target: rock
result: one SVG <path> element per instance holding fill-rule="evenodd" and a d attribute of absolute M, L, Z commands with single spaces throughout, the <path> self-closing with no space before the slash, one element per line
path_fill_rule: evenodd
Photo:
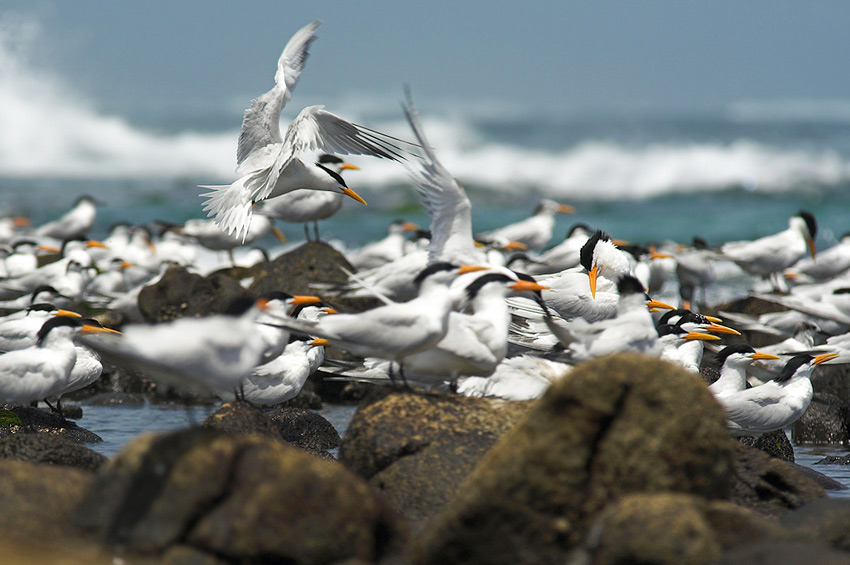
<path fill-rule="evenodd" d="M 850 410 L 847 404 L 840 398 L 832 394 L 824 392 L 815 392 L 809 407 L 800 419 L 795 422 L 792 427 L 792 437 L 795 444 L 823 444 L 846 443 L 850 440 L 850 433 L 848 429 L 847 420 Z"/>
<path fill-rule="evenodd" d="M 720 559 L 713 562 L 713 565 L 796 565 L 804 563 L 816 563 L 820 565 L 846 565 L 850 560 L 850 555 L 832 549 L 824 545 L 792 541 L 766 541 L 735 548 Z"/>
<path fill-rule="evenodd" d="M 76 404 L 68 404 L 62 403 L 61 406 L 62 413 L 66 419 L 80 420 L 83 416 L 83 410 L 81 406 Z"/>
<path fill-rule="evenodd" d="M 341 440 L 340 435 L 329 421 L 320 415 L 312 411 L 298 408 L 278 408 L 265 413 L 271 422 L 276 425 L 281 435 L 285 441 L 297 447 L 311 451 L 321 451 L 339 447 Z"/>
<path fill-rule="evenodd" d="M 248 290 L 256 296 L 272 291 L 284 291 L 294 295 L 299 294 L 315 295 L 317 291 L 311 285 L 316 282 L 331 283 L 348 281 L 342 267 L 351 272 L 357 271 L 341 253 L 326 243 L 318 241 L 311 241 L 282 254 L 270 262 L 258 264 L 250 269 L 254 279 Z M 350 298 L 328 297 L 326 301 L 344 311 L 361 311 L 382 304 L 377 298 Z"/>
<path fill-rule="evenodd" d="M 821 542 L 843 551 L 850 551 L 850 499 L 822 498 L 809 503 L 780 518 L 780 523 L 797 535 L 813 541 Z"/>
<path fill-rule="evenodd" d="M 203 427 L 214 429 L 238 436 L 245 436 L 255 434 L 278 440 L 283 439 L 278 428 L 263 411 L 245 402 L 236 401 L 223 404 L 204 421 Z"/>
<path fill-rule="evenodd" d="M 850 366 L 844 364 L 840 365 L 820 365 L 817 370 L 813 373 L 812 379 L 812 383 L 815 393 L 827 393 L 840 399 L 845 407 L 850 407 Z"/>
<path fill-rule="evenodd" d="M 848 487 L 824 474 L 817 471 L 809 467 L 790 462 L 785 462 L 794 469 L 808 478 L 812 480 L 825 490 L 832 490 L 836 491 L 847 490 Z"/>
<path fill-rule="evenodd" d="M 331 563 L 355 557 L 369 563 L 400 558 L 410 542 L 398 518 L 363 481 L 339 465 L 327 463 L 303 451 L 257 435 L 241 437 L 206 428 L 196 428 L 158 436 L 143 436 L 133 441 L 97 473 L 76 512 L 73 523 L 96 538 L 130 552 L 154 556 L 171 555 L 187 546 L 192 548 L 193 562 L 198 562 L 204 556 L 229 562 Z"/>
<path fill-rule="evenodd" d="M 704 314 L 719 315 L 719 311 L 725 311 L 739 313 L 758 318 L 762 314 L 785 311 L 787 308 L 772 302 L 767 301 L 752 296 L 748 296 L 728 303 L 722 304 L 712 308 L 706 308 L 701 312 Z M 777 336 L 756 331 L 750 331 L 742 330 L 746 343 L 757 349 L 764 346 L 776 343 L 784 339 Z"/>
<path fill-rule="evenodd" d="M 440 440 L 470 435 L 489 445 L 517 422 L 531 403 L 499 401 L 436 393 L 407 392 L 381 387 L 358 408 L 340 447 L 339 461 L 363 477 L 370 478 L 401 458 L 412 454 Z"/>
<path fill-rule="evenodd" d="M 163 322 L 186 316 L 198 317 L 226 311 L 231 302 L 240 298 L 251 298 L 250 294 L 240 285 L 238 280 L 224 275 L 212 275 L 206 278 L 190 272 L 183 267 L 171 266 L 157 283 L 144 287 L 139 294 L 138 301 L 139 309 L 146 322 Z"/>
<path fill-rule="evenodd" d="M 98 443 L 104 441 L 98 435 L 79 426 L 75 423 L 67 420 L 52 412 L 28 406 L 16 406 L 9 409 L 18 415 L 27 429 L 41 434 L 59 435 L 75 443 Z M 9 434 L 8 430 L 0 428 L 0 437 L 7 437 Z"/>
<path fill-rule="evenodd" d="M 738 441 L 743 444 L 763 451 L 769 455 L 789 462 L 794 462 L 795 460 L 793 447 L 784 430 L 778 430 L 764 434 L 757 438 L 747 436 L 738 438 Z"/>
<path fill-rule="evenodd" d="M 788 463 L 772 457 L 760 451 L 738 443 L 735 464 L 735 482 L 730 501 L 770 516 L 780 516 L 813 500 L 826 496 L 822 488 L 813 480 L 799 472 Z"/>
<path fill-rule="evenodd" d="M 0 515 L 0 532 L 9 537 L 17 536 L 26 537 L 32 536 L 36 539 L 47 539 L 51 537 L 62 537 L 75 534 L 73 530 L 69 529 L 69 520 L 93 476 L 91 472 L 73 468 L 47 465 L 7 459 L 0 462 L 0 506 L 5 509 Z"/>
<path fill-rule="evenodd" d="M 761 515 L 727 502 L 711 501 L 695 496 L 677 493 L 629 494 L 606 508 L 595 522 L 585 543 L 586 562 L 592 564 L 627 563 L 644 563 L 678 565 L 684 563 L 706 563 L 721 556 L 724 550 L 759 540 L 784 540 L 789 533 L 773 521 Z"/>
<path fill-rule="evenodd" d="M 10 436 L 0 439 L 0 459 L 11 459 L 30 462 L 69 466 L 90 471 L 95 471 L 107 461 L 106 457 L 88 448 L 77 444 L 61 436 L 45 434 L 17 433 Z"/>
<path fill-rule="evenodd" d="M 823 458 L 814 463 L 814 465 L 850 465 L 850 454 L 846 454 L 848 455 L 840 456 L 831 455 Z"/>
<path fill-rule="evenodd" d="M 340 449 L 340 461 L 371 482 L 405 518 L 420 523 L 434 514 L 454 496 L 459 485 L 464 481 L 483 455 L 526 411 L 531 403 L 498 401 L 435 393 L 419 393 L 395 391 L 387 387 L 381 387 L 360 406 L 351 422 Z"/>
<path fill-rule="evenodd" d="M 591 523 L 602 508 L 630 493 L 672 491 L 722 499 L 731 491 L 734 447 L 726 429 L 725 415 L 702 382 L 672 364 L 645 355 L 623 354 L 605 357 L 575 366 L 570 378 L 558 382 L 530 408 L 523 420 L 509 431 L 489 450 L 446 508 L 429 523 L 425 542 L 427 563 L 550 563 L 565 562 L 569 552 L 583 540 Z"/>

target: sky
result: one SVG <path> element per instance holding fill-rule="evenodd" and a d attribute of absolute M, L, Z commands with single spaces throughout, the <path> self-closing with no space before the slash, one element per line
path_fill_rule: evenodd
<path fill-rule="evenodd" d="M 733 105 L 749 102 L 825 101 L 850 107 L 850 75 L 845 66 L 850 47 L 850 3 L 841 1 L 811 2 L 534 2 L 396 2 L 379 0 L 287 2 L 255 1 L 246 2 L 159 0 L 120 2 L 112 0 L 0 0 L 0 24 L 7 27 L 35 21 L 40 27 L 39 42 L 30 46 L 32 62 L 61 77 L 70 87 L 106 111 L 127 115 L 231 112 L 238 117 L 250 99 L 271 87 L 277 58 L 292 33 L 313 19 L 324 20 L 296 92 L 300 106 L 342 99 L 400 100 L 403 83 L 410 83 L 422 110 L 448 103 L 520 112 L 544 109 L 577 113 L 672 111 L 686 113 L 724 111 Z"/>

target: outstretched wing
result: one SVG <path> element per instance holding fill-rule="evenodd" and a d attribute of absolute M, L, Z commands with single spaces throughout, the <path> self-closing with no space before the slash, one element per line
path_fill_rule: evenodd
<path fill-rule="evenodd" d="M 237 149 L 237 165 L 241 164 L 253 151 L 274 143 L 280 143 L 282 139 L 279 125 L 280 113 L 292 96 L 292 92 L 304 67 L 309 54 L 308 49 L 317 36 L 313 32 L 321 24 L 321 20 L 316 20 L 297 31 L 286 45 L 278 61 L 274 88 L 251 101 L 249 108 L 245 111 Z"/>

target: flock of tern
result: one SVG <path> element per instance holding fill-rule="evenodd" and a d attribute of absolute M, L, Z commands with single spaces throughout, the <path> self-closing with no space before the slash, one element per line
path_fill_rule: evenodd
<path fill-rule="evenodd" d="M 230 185 L 207 187 L 205 208 L 214 219 L 152 226 L 115 225 L 103 242 L 87 240 L 99 202 L 84 196 L 60 220 L 30 229 L 21 217 L 0 219 L 0 308 L 9 313 L 0 322 L 0 401 L 7 403 L 49 402 L 100 377 L 102 359 L 138 370 L 154 381 L 186 390 L 236 396 L 264 406 L 291 399 L 319 367 L 339 378 L 445 390 L 470 395 L 533 400 L 583 360 L 626 351 L 664 358 L 697 376 L 706 349 L 717 355 L 721 376 L 709 389 L 726 411 L 730 431 L 737 435 L 757 435 L 787 426 L 803 414 L 812 398 L 811 373 L 818 364 L 850 362 L 850 240 L 846 238 L 815 261 L 816 220 L 805 210 L 791 218 L 785 231 L 753 241 L 729 243 L 714 250 L 697 238 L 692 245 L 665 244 L 652 249 L 616 240 L 604 232 L 578 223 L 561 242 L 549 248 L 557 214 L 576 213 L 572 207 L 544 199 L 530 218 L 488 233 L 473 234 L 470 200 L 428 142 L 409 92 L 402 107 L 415 140 L 405 141 L 350 122 L 317 106 L 305 107 L 281 134 L 279 117 L 303 69 L 320 21 L 300 29 L 282 51 L 272 89 L 253 100 L 244 115 L 237 151 L 237 179 Z M 277 230 L 276 220 L 302 223 L 309 240 L 308 225 L 334 215 L 346 196 L 365 204 L 341 176 L 350 166 L 337 155 L 364 155 L 396 161 L 405 168 L 430 219 L 429 231 L 401 221 L 390 226 L 386 239 L 345 252 L 356 269 L 343 284 L 315 283 L 316 296 L 267 295 L 235 305 L 226 313 L 156 324 L 142 323 L 136 299 L 141 288 L 157 281 L 171 264 L 202 270 L 197 258 L 233 250 Z M 771 282 L 758 296 L 785 306 L 787 313 L 755 319 L 729 313 L 722 318 L 740 330 L 763 330 L 788 339 L 769 350 L 757 351 L 745 343 L 718 344 L 723 335 L 741 335 L 717 318 L 699 314 L 697 304 L 707 288 L 719 284 L 716 262 L 736 263 L 743 271 Z M 321 303 L 339 296 L 370 296 L 383 305 L 363 312 L 340 313 Z M 119 312 L 124 322 L 119 333 L 81 315 L 97 308 Z M 360 363 L 324 360 L 324 345 L 335 345 L 362 359 Z M 650 298 L 669 283 L 677 286 L 679 308 Z M 818 344 L 814 336 L 830 336 Z"/>

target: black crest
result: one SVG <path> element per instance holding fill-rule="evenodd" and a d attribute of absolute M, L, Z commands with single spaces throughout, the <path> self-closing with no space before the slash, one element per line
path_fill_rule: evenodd
<path fill-rule="evenodd" d="M 566 237 L 568 238 L 572 236 L 576 230 L 582 229 L 587 232 L 592 232 L 591 228 L 586 224 L 582 223 L 576 223 L 571 226 L 568 232 Z"/>
<path fill-rule="evenodd" d="M 50 331 L 58 327 L 68 326 L 73 327 L 79 327 L 83 325 L 83 321 L 77 318 L 61 316 L 57 316 L 49 319 L 42 325 L 37 334 L 37 345 L 40 346 Z"/>
<path fill-rule="evenodd" d="M 809 212 L 804 210 L 800 210 L 797 215 L 802 218 L 805 222 L 810 235 L 812 239 L 815 239 L 817 234 L 818 228 L 816 220 L 813 214 Z"/>
<path fill-rule="evenodd" d="M 451 263 L 447 262 L 437 262 L 428 266 L 417 275 L 414 280 L 414 284 L 418 289 L 424 279 L 438 272 L 455 270 L 459 267 Z"/>
<path fill-rule="evenodd" d="M 730 345 L 724 348 L 717 353 L 718 362 L 721 364 L 725 363 L 728 357 L 736 353 L 745 354 L 751 354 L 756 352 L 751 346 L 744 344 L 733 344 L 735 345 Z"/>
<path fill-rule="evenodd" d="M 814 356 L 807 354 L 800 354 L 791 358 L 786 364 L 775 379 L 776 382 L 786 382 L 796 373 L 799 368 L 811 362 L 814 358 Z"/>
<path fill-rule="evenodd" d="M 486 273 L 475 279 L 472 283 L 467 286 L 466 291 L 467 297 L 470 301 L 475 297 L 482 287 L 492 282 L 498 282 L 502 283 L 513 282 L 513 279 L 503 273 Z"/>
<path fill-rule="evenodd" d="M 618 281 L 617 286 L 618 293 L 622 296 L 633 294 L 645 294 L 644 288 L 641 282 L 633 276 L 628 275 L 624 276 Z"/>
<path fill-rule="evenodd" d="M 344 161 L 339 157 L 334 155 L 328 154 L 321 154 L 318 159 L 318 163 L 323 164 L 340 164 Z"/>
<path fill-rule="evenodd" d="M 330 175 L 335 180 L 342 186 L 348 188 L 347 185 L 341 175 L 334 171 L 326 167 L 319 163 L 315 165 L 322 169 Z"/>
<path fill-rule="evenodd" d="M 610 236 L 601 230 L 597 230 L 582 247 L 580 251 L 580 264 L 588 271 L 592 270 L 593 260 L 593 254 L 595 247 L 600 240 L 605 241 L 610 241 Z"/>

